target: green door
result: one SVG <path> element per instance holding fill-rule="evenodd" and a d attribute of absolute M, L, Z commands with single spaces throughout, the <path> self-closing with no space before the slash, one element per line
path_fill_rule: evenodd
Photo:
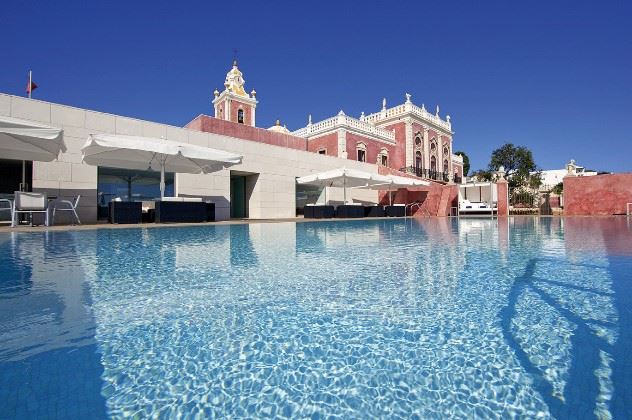
<path fill-rule="evenodd" d="M 231 176 L 230 181 L 230 218 L 246 218 L 246 180 L 244 176 Z"/>

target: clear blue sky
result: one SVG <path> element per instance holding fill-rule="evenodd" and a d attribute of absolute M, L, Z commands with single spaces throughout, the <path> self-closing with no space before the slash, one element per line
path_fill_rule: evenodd
<path fill-rule="evenodd" d="M 455 150 L 464 150 L 471 158 L 473 170 L 487 165 L 491 151 L 508 141 L 533 150 L 537 164 L 544 169 L 560 168 L 572 157 L 587 168 L 632 172 L 632 2 L 590 1 L 494 2 L 472 1 L 358 2 L 244 1 L 158 2 L 15 2 L 8 0 L 0 11 L 0 35 L 3 59 L 0 65 L 0 92 L 23 95 L 29 68 L 38 86 L 34 98 L 182 126 L 200 113 L 211 114 L 212 89 L 221 88 L 235 49 L 249 89 L 258 91 L 257 124 L 267 128 L 278 118 L 292 130 L 304 125 L 310 112 L 316 121 L 333 115 L 341 109 L 351 115 L 378 111 L 385 96 L 390 106 L 404 101 L 404 92 L 413 94 L 413 101 L 452 116 Z"/>

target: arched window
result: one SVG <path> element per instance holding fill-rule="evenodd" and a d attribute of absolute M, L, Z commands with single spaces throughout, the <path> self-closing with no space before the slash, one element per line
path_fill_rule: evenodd
<path fill-rule="evenodd" d="M 449 152 L 448 148 L 444 146 L 443 151 L 444 156 L 447 156 Z"/>
<path fill-rule="evenodd" d="M 436 172 L 437 168 L 436 167 L 436 160 L 435 156 L 432 156 L 431 158 L 430 165 L 430 169 L 432 172 Z"/>
<path fill-rule="evenodd" d="M 388 150 L 384 148 L 382 148 L 379 155 L 378 156 L 378 164 L 380 164 L 383 166 L 388 166 Z"/>
<path fill-rule="evenodd" d="M 415 156 L 415 167 L 417 170 L 421 170 L 422 168 L 422 156 L 420 151 L 416 151 Z"/>
<path fill-rule="evenodd" d="M 447 174 L 448 172 L 448 160 L 444 160 L 443 165 L 443 172 Z"/>
<path fill-rule="evenodd" d="M 419 134 L 415 137 L 415 141 L 414 142 L 417 147 L 420 147 L 422 142 L 422 140 Z"/>
<path fill-rule="evenodd" d="M 239 109 L 237 115 L 237 122 L 243 124 L 244 122 L 244 111 L 241 109 Z"/>
<path fill-rule="evenodd" d="M 431 143 L 431 144 L 430 148 L 432 153 L 435 153 L 436 152 L 436 148 L 435 139 L 433 139 Z"/>
<path fill-rule="evenodd" d="M 356 146 L 357 152 L 357 160 L 360 162 L 366 162 L 366 145 L 363 143 L 359 142 Z"/>

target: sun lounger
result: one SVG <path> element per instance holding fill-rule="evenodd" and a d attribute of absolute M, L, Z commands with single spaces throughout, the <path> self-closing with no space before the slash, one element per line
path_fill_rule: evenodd
<path fill-rule="evenodd" d="M 364 209 L 365 213 L 365 217 L 385 217 L 386 213 L 385 212 L 384 206 L 380 205 L 376 205 L 372 206 L 365 206 Z"/>
<path fill-rule="evenodd" d="M 12 215 L 12 226 L 14 227 L 18 225 L 17 217 L 19 213 L 29 213 L 31 222 L 33 226 L 33 213 L 45 213 L 45 225 L 49 227 L 49 206 L 47 194 L 43 193 L 27 192 L 15 191 L 15 200 L 13 204 Z"/>
<path fill-rule="evenodd" d="M 197 223 L 207 221 L 207 204 L 213 204 L 203 202 L 202 198 L 196 197 L 164 197 L 155 201 L 155 212 L 154 221 L 157 223 Z M 214 217 L 214 204 L 213 206 L 213 219 Z"/>
<path fill-rule="evenodd" d="M 318 219 L 327 218 L 333 218 L 335 213 L 334 207 L 330 205 L 323 205 L 307 204 L 304 209 L 304 218 L 314 218 Z"/>
<path fill-rule="evenodd" d="M 491 207 L 487 202 L 471 202 L 468 200 L 459 200 L 459 214 L 493 214 L 498 211 L 495 207 Z"/>
<path fill-rule="evenodd" d="M 336 218 L 364 218 L 364 207 L 359 203 L 357 204 L 346 204 L 337 206 L 336 211 L 336 215 L 335 213 Z"/>

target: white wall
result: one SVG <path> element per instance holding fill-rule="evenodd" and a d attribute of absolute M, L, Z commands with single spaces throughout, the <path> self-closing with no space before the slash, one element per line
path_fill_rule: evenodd
<path fill-rule="evenodd" d="M 211 174 L 176 174 L 176 191 L 178 195 L 201 196 L 216 201 L 216 220 L 229 219 L 230 170 L 259 174 L 258 180 L 251 196 L 249 214 L 251 218 L 286 218 L 295 216 L 295 178 L 316 172 L 343 167 L 358 169 L 377 174 L 376 165 L 275 146 L 141 120 L 4 94 L 0 94 L 0 115 L 40 122 L 64 129 L 65 150 L 55 162 L 33 162 L 33 190 L 46 191 L 52 194 L 71 195 L 82 194 L 79 212 L 83 223 L 94 223 L 96 219 L 96 208 L 97 168 L 81 162 L 81 149 L 90 134 L 104 133 L 143 136 L 161 138 L 215 148 L 244 155 L 242 164 Z M 357 190 L 348 191 L 350 197 L 366 201 L 377 202 L 377 191 Z M 342 196 L 341 192 L 329 191 L 335 196 Z"/>

